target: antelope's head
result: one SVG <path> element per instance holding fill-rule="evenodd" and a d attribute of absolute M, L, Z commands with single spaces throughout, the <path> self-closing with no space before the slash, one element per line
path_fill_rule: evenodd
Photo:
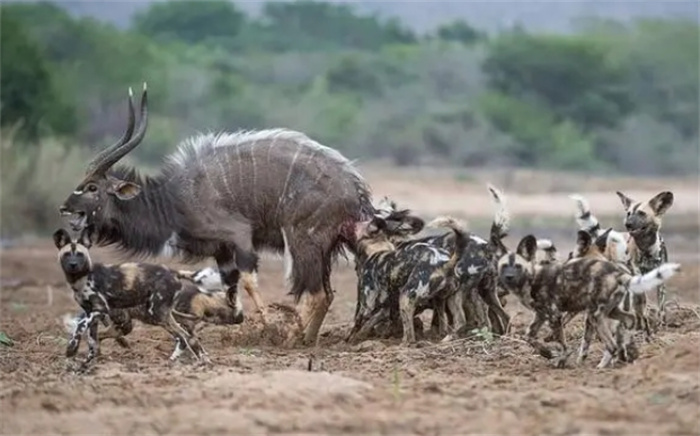
<path fill-rule="evenodd" d="M 129 201 L 139 195 L 141 188 L 138 184 L 128 181 L 121 180 L 108 174 L 108 170 L 122 158 L 141 143 L 146 133 L 148 117 L 147 110 L 147 90 L 144 82 L 140 108 L 140 119 L 138 128 L 134 135 L 135 119 L 132 91 L 129 87 L 128 107 L 129 111 L 128 125 L 125 133 L 117 142 L 99 153 L 88 165 L 86 173 L 82 180 L 59 208 L 60 215 L 69 217 L 70 227 L 77 232 L 84 230 L 88 225 L 100 219 L 113 202 Z"/>

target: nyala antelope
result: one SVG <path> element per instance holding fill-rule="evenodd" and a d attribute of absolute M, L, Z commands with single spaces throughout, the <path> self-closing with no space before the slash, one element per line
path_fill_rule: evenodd
<path fill-rule="evenodd" d="M 622 203 L 626 213 L 623 223 L 628 232 L 617 232 L 613 230 L 608 233 L 606 256 L 612 261 L 628 263 L 634 273 L 646 273 L 656 268 L 660 265 L 668 262 L 668 254 L 666 246 L 660 234 L 660 230 L 663 216 L 672 205 L 674 200 L 673 194 L 668 191 L 663 191 L 646 202 L 636 202 L 618 190 L 617 194 Z M 578 208 L 577 221 L 580 229 L 585 230 L 595 236 L 600 236 L 603 232 L 598 220 L 591 211 L 587 201 L 582 197 L 577 195 L 571 197 L 576 201 Z M 635 311 L 637 315 L 637 328 L 645 331 L 647 338 L 651 336 L 649 322 L 645 314 L 647 302 L 646 295 L 636 295 L 634 299 Z M 665 323 L 666 287 L 662 283 L 657 289 L 657 304 L 660 324 Z"/>
<path fill-rule="evenodd" d="M 141 99 L 139 124 L 135 129 L 135 114 L 131 88 L 128 99 L 129 115 L 127 128 L 122 138 L 95 156 L 87 166 L 86 173 L 58 209 L 76 232 L 91 224 L 95 224 L 96 242 L 99 246 L 113 245 L 128 254 L 147 256 L 177 256 L 187 263 L 214 259 L 231 301 L 237 295 L 239 281 L 253 300 L 261 317 L 265 320 L 265 309 L 257 286 L 258 253 L 264 249 L 284 254 L 286 278 L 290 281 L 302 327 L 300 335 L 290 335 L 290 342 L 299 339 L 306 344 L 314 344 L 333 297 L 330 278 L 333 262 L 346 248 L 354 253 L 355 245 L 354 225 L 372 218 L 375 213 L 368 184 L 349 160 L 336 150 L 321 144 L 302 133 L 285 129 L 198 134 L 181 142 L 174 153 L 167 157 L 159 175 L 142 176 L 133 168 L 115 165 L 141 143 L 146 134 L 148 122 L 147 95 L 145 83 Z"/>
<path fill-rule="evenodd" d="M 89 252 L 92 242 L 92 226 L 88 225 L 75 240 L 66 229 L 59 229 L 52 235 L 58 251 L 58 260 L 76 301 L 85 312 L 85 316 L 78 321 L 66 349 L 66 357 L 74 357 L 78 350 L 81 335 L 86 331 L 88 336 L 88 356 L 78 369 L 85 370 L 99 354 L 99 342 L 98 329 L 100 321 L 106 326 L 115 323 L 110 316 L 117 318 L 111 335 L 118 339 L 131 331 L 131 318 L 136 318 L 147 324 L 161 326 L 173 336 L 176 344 L 170 360 L 176 360 L 186 348 L 202 363 L 209 360 L 194 331 L 195 323 L 199 320 L 209 317 L 221 318 L 221 313 L 225 312 L 224 318 L 232 324 L 239 324 L 243 322 L 242 308 L 237 294 L 223 293 L 218 297 L 203 292 L 189 280 L 185 280 L 175 271 L 163 266 L 144 263 L 127 263 L 119 265 L 107 265 L 92 262 Z"/>
<path fill-rule="evenodd" d="M 520 241 L 515 251 L 505 254 L 498 262 L 499 279 L 502 285 L 515 295 L 524 306 L 534 312 L 535 316 L 526 332 L 526 339 L 544 358 L 555 359 L 556 366 L 564 367 L 569 354 L 563 331 L 563 314 L 586 312 L 586 338 L 591 338 L 595 331 L 604 343 L 607 354 L 628 360 L 628 342 L 632 339 L 627 335 L 617 334 L 615 339 L 607 320 L 618 321 L 621 328 L 629 329 L 634 327 L 635 318 L 633 314 L 624 310 L 624 301 L 627 293 L 641 294 L 650 290 L 667 280 L 680 270 L 680 264 L 665 264 L 643 275 L 632 275 L 611 261 L 596 259 L 571 259 L 566 262 L 549 265 L 536 265 L 537 239 L 530 234 Z M 537 339 L 537 334 L 546 321 L 561 349 L 556 353 Z"/>

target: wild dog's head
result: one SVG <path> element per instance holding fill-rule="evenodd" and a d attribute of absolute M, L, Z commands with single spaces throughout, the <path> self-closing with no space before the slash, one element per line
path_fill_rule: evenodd
<path fill-rule="evenodd" d="M 407 210 L 399 210 L 396 202 L 384 196 L 375 208 L 376 210 L 375 216 L 384 219 L 386 224 L 385 230 L 389 236 L 394 241 L 404 239 L 411 235 L 418 233 L 424 228 L 425 224 L 423 220 L 412 214 Z"/>
<path fill-rule="evenodd" d="M 657 231 L 661 225 L 661 218 L 673 204 L 674 200 L 674 196 L 672 192 L 668 191 L 664 191 L 658 194 L 646 202 L 638 202 L 632 199 L 618 190 L 616 193 L 620 199 L 626 211 L 626 215 L 623 221 L 624 225 L 629 233 L 633 235 L 653 231 Z"/>
<path fill-rule="evenodd" d="M 92 237 L 94 226 L 90 224 L 82 230 L 77 238 L 73 238 L 69 232 L 63 228 L 56 230 L 53 235 L 53 240 L 58 250 L 58 259 L 62 269 L 66 275 L 73 276 L 80 276 L 89 273 L 92 267 L 89 250 L 92 245 Z"/>
<path fill-rule="evenodd" d="M 499 283 L 506 289 L 511 292 L 518 294 L 521 289 L 529 282 L 534 273 L 534 265 L 536 260 L 537 244 L 537 238 L 533 235 L 526 235 L 519 243 L 514 253 L 510 252 L 501 257 L 498 262 L 498 271 Z"/>
<path fill-rule="evenodd" d="M 387 214 L 377 214 L 370 220 L 358 223 L 355 229 L 355 237 L 357 245 L 361 252 L 367 255 L 380 251 L 394 250 L 392 239 L 403 234 L 407 234 L 416 233 L 415 228 L 424 228 L 424 221 L 420 218 L 411 214 L 411 210 L 405 210 L 393 211 Z"/>

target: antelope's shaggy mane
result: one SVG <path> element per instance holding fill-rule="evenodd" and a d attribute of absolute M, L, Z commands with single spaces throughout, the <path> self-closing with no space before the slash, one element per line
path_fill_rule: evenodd
<path fill-rule="evenodd" d="M 269 141 L 269 148 L 275 147 L 275 140 L 288 141 L 317 150 L 337 163 L 359 180 L 364 180 L 351 161 L 344 157 L 341 153 L 334 149 L 323 145 L 313 140 L 303 133 L 283 128 L 276 128 L 254 131 L 241 130 L 236 132 L 202 133 L 186 139 L 179 144 L 178 150 L 169 156 L 168 160 L 181 167 L 187 167 L 190 161 L 199 159 L 217 148 L 224 147 L 235 147 L 250 143 L 254 146 L 257 141 Z"/>

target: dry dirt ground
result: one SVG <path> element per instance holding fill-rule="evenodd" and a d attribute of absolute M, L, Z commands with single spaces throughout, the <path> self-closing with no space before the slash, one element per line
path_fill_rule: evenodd
<path fill-rule="evenodd" d="M 161 329 L 138 325 L 129 337 L 132 349 L 123 349 L 107 339 L 94 373 L 79 376 L 69 372 L 63 355 L 67 336 L 59 318 L 76 307 L 58 269 L 55 250 L 47 240 L 2 250 L 2 292 L 0 296 L 0 329 L 14 341 L 13 347 L 0 346 L 0 426 L 3 434 L 205 434 L 336 433 L 381 434 L 700 434 L 700 317 L 698 309 L 698 230 L 684 230 L 665 229 L 672 260 L 683 263 L 683 273 L 671 280 L 669 291 L 679 304 L 671 308 L 671 323 L 650 343 L 641 343 L 641 356 L 634 364 L 603 370 L 594 368 L 602 353 L 599 341 L 594 343 L 589 361 L 578 367 L 573 357 L 567 369 L 555 369 L 522 342 L 522 335 L 531 315 L 509 296 L 507 309 L 514 318 L 511 336 L 500 338 L 478 337 L 447 344 L 427 343 L 408 349 L 391 340 L 350 345 L 344 342 L 354 308 L 356 279 L 351 265 L 341 261 L 332 274 L 336 296 L 325 322 L 319 348 L 284 349 L 277 344 L 282 317 L 276 317 L 277 325 L 263 330 L 255 321 L 249 300 L 242 298 L 250 316 L 241 327 L 206 326 L 200 336 L 215 365 L 203 369 L 187 362 L 167 364 L 174 343 Z M 439 200 L 425 192 L 402 199 L 407 206 L 431 214 L 457 210 L 465 216 L 490 216 L 490 204 L 470 198 L 487 197 L 480 182 L 462 183 L 469 205 Z M 292 303 L 284 290 L 280 259 L 263 258 L 259 283 L 266 302 Z M 553 213 L 549 204 L 571 201 L 551 194 L 537 200 L 514 192 L 508 196 L 520 214 Z M 412 189 L 396 180 L 380 180 L 369 174 L 377 195 L 389 194 L 399 197 Z M 677 207 L 697 220 L 697 186 L 690 185 L 676 196 L 696 203 Z M 609 191 L 597 194 L 594 206 L 614 214 L 616 197 Z M 572 245 L 573 231 L 551 236 L 566 254 Z M 582 329 L 580 315 L 567 330 L 569 342 L 576 344 Z M 106 262 L 116 259 L 108 249 L 94 249 L 94 258 Z M 660 190 L 653 186 L 637 193 L 649 197 Z M 558 206 L 564 219 L 570 219 L 572 211 L 566 206 Z M 515 244 L 522 232 L 515 228 L 507 243 Z"/>

